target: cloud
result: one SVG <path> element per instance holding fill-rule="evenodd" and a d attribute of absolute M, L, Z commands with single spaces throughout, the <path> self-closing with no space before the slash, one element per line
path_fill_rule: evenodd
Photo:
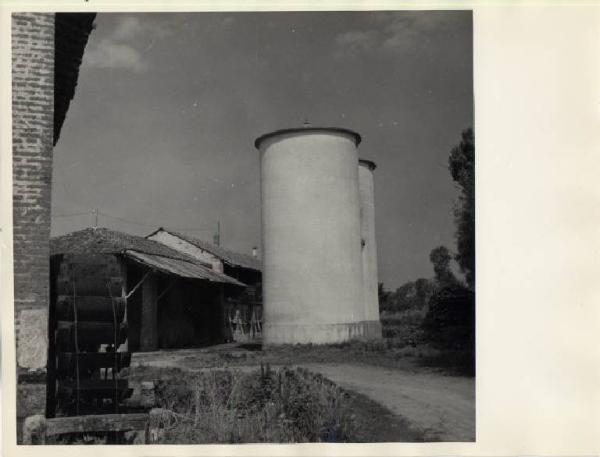
<path fill-rule="evenodd" d="M 117 43 L 109 39 L 103 39 L 84 53 L 84 64 L 88 66 L 96 68 L 115 69 L 122 69 L 140 73 L 148 70 L 148 64 L 144 59 L 140 52 L 130 45 Z"/>
<path fill-rule="evenodd" d="M 171 35 L 174 31 L 175 24 L 163 21 L 159 24 L 149 15 L 140 16 L 126 15 L 117 15 L 116 23 L 110 32 L 96 40 L 94 34 L 84 55 L 84 63 L 90 67 L 110 69 L 120 69 L 140 73 L 146 71 L 149 67 L 149 63 L 138 49 L 142 47 L 146 51 L 153 47 L 155 42 Z"/>
<path fill-rule="evenodd" d="M 350 31 L 338 35 L 335 39 L 335 48 L 334 55 L 337 57 L 354 56 L 360 53 L 360 52 L 369 50 L 377 45 L 377 31 Z"/>
<path fill-rule="evenodd" d="M 111 38 L 116 41 L 126 41 L 131 39 L 138 35 L 143 31 L 144 27 L 139 17 L 133 16 L 121 16 L 112 34 Z"/>
<path fill-rule="evenodd" d="M 454 18 L 459 17 L 454 13 L 439 12 L 423 13 L 417 13 L 413 12 L 400 16 L 393 17 L 385 27 L 385 35 L 382 44 L 383 47 L 390 50 L 400 50 L 427 42 L 431 36 L 447 30 L 453 24 Z"/>
<path fill-rule="evenodd" d="M 406 11 L 398 13 L 379 12 L 371 14 L 369 22 L 370 28 L 366 30 L 356 30 L 345 32 L 337 36 L 334 41 L 334 56 L 338 58 L 342 57 L 355 56 L 362 52 L 371 52 L 379 50 L 391 52 L 400 52 L 426 44 L 432 36 L 447 31 L 453 27 L 460 26 L 466 12 L 445 12 L 441 11 L 431 12 L 412 12 Z"/>

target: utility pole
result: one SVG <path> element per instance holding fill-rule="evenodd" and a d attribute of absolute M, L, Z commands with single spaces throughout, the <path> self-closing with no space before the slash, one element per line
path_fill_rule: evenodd
<path fill-rule="evenodd" d="M 93 228 L 97 228 L 98 226 L 98 215 L 99 213 L 98 208 L 95 208 L 92 213 L 95 217 L 95 221 L 93 227 Z"/>

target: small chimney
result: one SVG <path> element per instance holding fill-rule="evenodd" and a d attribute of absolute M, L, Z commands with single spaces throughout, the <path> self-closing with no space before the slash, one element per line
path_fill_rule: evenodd
<path fill-rule="evenodd" d="M 223 263 L 219 259 L 215 259 L 211 261 L 211 266 L 212 270 L 217 272 L 222 273 L 224 272 Z"/>
<path fill-rule="evenodd" d="M 257 248 L 255 245 L 252 249 L 252 255 L 253 257 L 257 257 Z"/>

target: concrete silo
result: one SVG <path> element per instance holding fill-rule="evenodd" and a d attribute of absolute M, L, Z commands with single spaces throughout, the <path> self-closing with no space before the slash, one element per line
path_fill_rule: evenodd
<path fill-rule="evenodd" d="M 375 227 L 374 186 L 373 172 L 377 166 L 371 161 L 359 159 L 359 182 L 362 252 L 363 299 L 365 314 L 365 337 L 369 339 L 382 338 L 382 333 L 379 312 L 378 289 L 377 254 Z"/>
<path fill-rule="evenodd" d="M 304 127 L 277 131 L 263 135 L 255 141 L 261 160 L 262 231 L 263 243 L 263 340 L 264 344 L 333 343 L 363 337 L 365 314 L 363 302 L 357 146 L 362 138 L 356 132 L 339 128 Z"/>

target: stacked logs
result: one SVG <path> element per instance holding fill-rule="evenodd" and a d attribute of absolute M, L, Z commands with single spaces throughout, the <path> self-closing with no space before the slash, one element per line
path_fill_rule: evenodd
<path fill-rule="evenodd" d="M 67 416 L 86 414 L 117 413 L 122 402 L 132 394 L 126 379 L 118 379 L 120 370 L 129 366 L 132 354 L 122 350 L 127 339 L 127 319 L 125 291 L 125 271 L 119 258 L 113 255 L 69 255 L 60 257 L 53 279 L 50 318 L 48 376 L 48 418 L 58 414 Z"/>

